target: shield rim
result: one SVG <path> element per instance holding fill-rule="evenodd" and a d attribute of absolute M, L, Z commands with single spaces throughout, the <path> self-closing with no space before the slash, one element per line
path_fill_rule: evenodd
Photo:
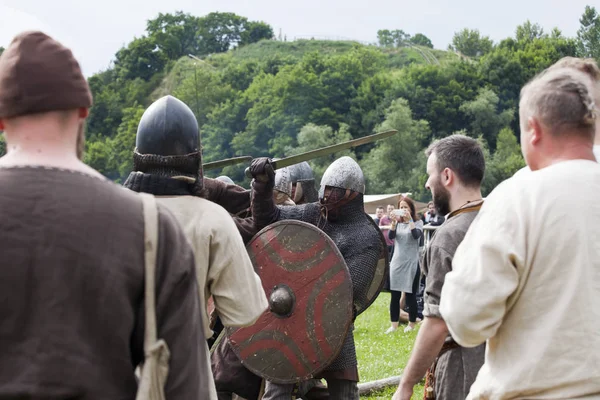
<path fill-rule="evenodd" d="M 385 259 L 385 265 L 384 278 L 380 283 L 378 289 L 372 299 L 369 299 L 362 308 L 357 310 L 357 316 L 361 314 L 369 308 L 376 300 L 383 290 L 386 281 L 385 277 L 389 275 L 390 266 L 390 262 L 389 257 L 387 246 L 383 233 L 379 227 L 375 222 L 369 215 L 365 213 L 365 215 L 368 219 L 371 224 L 376 227 L 379 236 L 381 240 L 384 255 Z"/>
<path fill-rule="evenodd" d="M 247 251 L 258 237 L 268 231 L 282 225 L 298 225 L 303 227 L 307 227 L 315 231 L 330 244 L 332 249 L 345 266 L 346 285 L 348 286 L 348 290 L 351 294 L 348 310 L 349 317 L 343 330 L 345 338 L 341 341 L 337 350 L 333 352 L 329 359 L 316 368 L 308 375 L 291 379 L 283 379 L 271 377 L 253 368 L 243 361 L 240 355 L 239 348 L 230 341 L 231 347 L 243 366 L 258 376 L 273 383 L 280 384 L 285 384 L 298 383 L 313 378 L 329 366 L 339 355 L 343 348 L 346 339 L 354 320 L 352 311 L 353 305 L 353 286 L 351 276 L 345 260 L 343 256 L 331 238 L 323 231 L 314 225 L 303 221 L 295 220 L 280 220 L 264 228 L 255 235 L 251 239 L 246 246 Z M 231 335 L 241 328 L 233 327 L 225 327 L 224 332 L 229 340 Z M 260 315 L 269 312 L 268 308 Z"/>

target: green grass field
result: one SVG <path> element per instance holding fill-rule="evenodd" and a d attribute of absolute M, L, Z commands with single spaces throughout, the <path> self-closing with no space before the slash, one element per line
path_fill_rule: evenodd
<path fill-rule="evenodd" d="M 361 383 L 371 381 L 401 374 L 409 358 L 418 329 L 409 333 L 403 333 L 404 325 L 401 325 L 399 329 L 393 333 L 388 335 L 384 333 L 389 326 L 389 308 L 390 294 L 385 292 L 380 294 L 378 298 L 370 308 L 358 317 L 354 331 Z M 391 388 L 360 399 L 381 400 L 390 400 L 396 388 Z M 423 399 L 423 386 L 421 384 L 415 388 L 413 399 Z"/>

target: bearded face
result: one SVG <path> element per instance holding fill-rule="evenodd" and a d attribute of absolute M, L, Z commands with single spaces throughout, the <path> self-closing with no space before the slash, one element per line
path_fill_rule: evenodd
<path fill-rule="evenodd" d="M 445 215 L 450 213 L 450 194 L 448 190 L 444 187 L 441 181 L 438 177 L 430 186 L 435 207 L 439 215 Z"/>

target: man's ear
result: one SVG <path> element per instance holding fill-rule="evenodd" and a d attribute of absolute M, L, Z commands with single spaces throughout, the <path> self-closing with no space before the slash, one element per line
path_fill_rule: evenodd
<path fill-rule="evenodd" d="M 453 183 L 456 178 L 453 171 L 449 168 L 445 168 L 441 173 L 441 178 L 442 184 L 446 187 L 447 187 L 453 184 Z"/>
<path fill-rule="evenodd" d="M 528 128 L 530 132 L 530 136 L 529 140 L 531 145 L 538 145 L 544 136 L 545 132 L 540 122 L 534 117 L 530 117 L 528 120 Z"/>
<path fill-rule="evenodd" d="M 88 117 L 89 115 L 89 109 L 87 108 L 80 108 L 79 111 L 79 118 L 84 119 Z"/>

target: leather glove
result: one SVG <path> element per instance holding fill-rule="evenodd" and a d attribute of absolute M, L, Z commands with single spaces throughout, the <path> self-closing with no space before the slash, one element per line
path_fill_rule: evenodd
<path fill-rule="evenodd" d="M 267 157 L 260 157 L 252 160 L 251 164 L 249 168 L 250 173 L 254 179 L 253 183 L 253 187 L 258 190 L 272 190 L 274 186 L 275 182 L 275 172 L 271 163 L 271 159 Z"/>

